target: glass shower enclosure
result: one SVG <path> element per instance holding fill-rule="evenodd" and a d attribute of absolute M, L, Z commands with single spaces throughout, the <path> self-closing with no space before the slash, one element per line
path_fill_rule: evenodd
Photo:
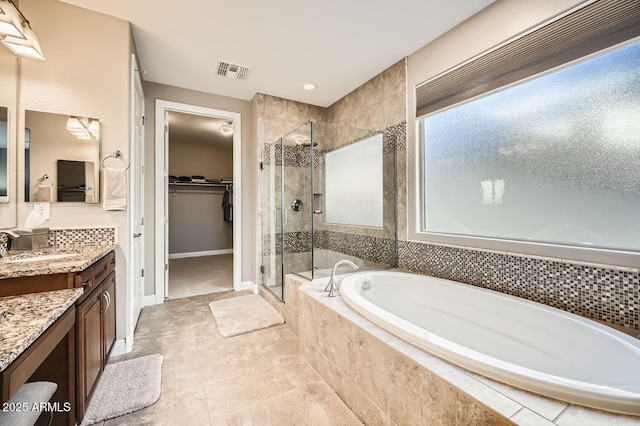
<path fill-rule="evenodd" d="M 342 259 L 353 260 L 361 269 L 397 266 L 396 233 L 396 177 L 395 136 L 387 134 L 311 120 L 273 142 L 264 146 L 261 165 L 262 183 L 261 219 L 262 233 L 262 285 L 281 300 L 285 301 L 284 278 L 286 274 L 293 273 L 312 279 L 328 276 L 334 263 Z"/>

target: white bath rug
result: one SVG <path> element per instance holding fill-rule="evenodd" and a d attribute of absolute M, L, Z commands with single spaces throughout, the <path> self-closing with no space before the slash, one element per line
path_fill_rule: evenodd
<path fill-rule="evenodd" d="M 153 404 L 159 399 L 161 391 L 161 382 L 163 357 L 158 354 L 147 356 L 110 364 L 106 366 L 98 384 L 81 426 L 87 426 L 137 411 Z"/>
<path fill-rule="evenodd" d="M 230 337 L 270 327 L 276 325 L 284 323 L 284 319 L 268 302 L 258 295 L 252 294 L 210 302 L 209 306 L 217 324 L 220 334 L 224 337 Z"/>

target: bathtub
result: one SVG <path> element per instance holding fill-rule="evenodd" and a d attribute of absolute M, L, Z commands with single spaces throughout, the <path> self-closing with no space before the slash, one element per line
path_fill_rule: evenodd
<path fill-rule="evenodd" d="M 640 340 L 598 323 L 558 309 L 516 297 L 477 287 L 437 278 L 394 271 L 372 271 L 349 274 L 340 283 L 340 294 L 349 306 L 374 323 L 416 346 L 473 372 L 530 391 L 569 402 L 604 410 L 640 416 Z"/>

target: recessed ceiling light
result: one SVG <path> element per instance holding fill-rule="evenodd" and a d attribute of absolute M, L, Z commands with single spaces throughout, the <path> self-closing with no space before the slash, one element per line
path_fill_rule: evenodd
<path fill-rule="evenodd" d="M 307 83 L 303 85 L 303 88 L 308 91 L 311 91 L 316 89 L 317 87 L 315 84 L 311 83 Z"/>

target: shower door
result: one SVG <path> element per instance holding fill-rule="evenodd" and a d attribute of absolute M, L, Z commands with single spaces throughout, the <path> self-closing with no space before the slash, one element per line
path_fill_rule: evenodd
<path fill-rule="evenodd" d="M 277 296 L 280 300 L 284 300 L 283 271 L 282 264 L 283 232 L 284 216 L 282 203 L 283 181 L 282 146 L 282 138 L 274 142 L 265 145 L 261 164 L 262 186 L 261 216 L 262 234 L 262 262 L 261 269 L 263 286 Z"/>
<path fill-rule="evenodd" d="M 313 267 L 313 249 L 312 190 L 313 171 L 312 134 L 313 123 L 309 121 L 271 144 L 265 145 L 262 164 L 262 242 L 263 248 L 262 279 L 263 285 L 281 300 L 285 301 L 284 286 L 284 275 L 295 272 L 311 279 Z"/>

